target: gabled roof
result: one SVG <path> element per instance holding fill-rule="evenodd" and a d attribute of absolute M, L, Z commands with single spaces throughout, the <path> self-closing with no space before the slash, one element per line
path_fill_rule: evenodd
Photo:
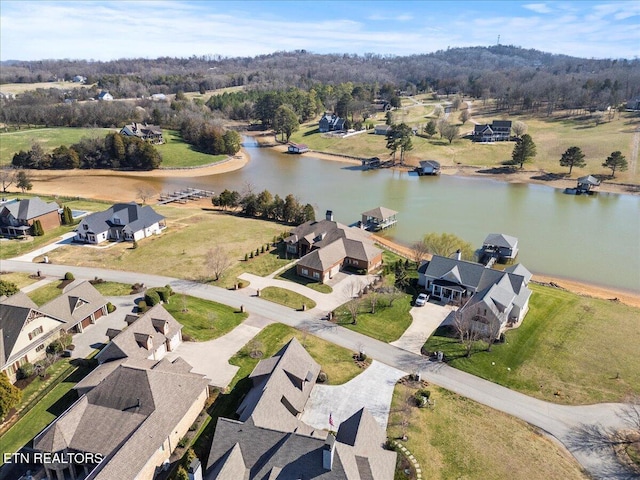
<path fill-rule="evenodd" d="M 505 272 L 515 274 L 523 277 L 526 285 L 529 283 L 532 277 L 532 273 L 525 267 L 521 264 L 518 263 L 510 266 L 504 269 Z"/>
<path fill-rule="evenodd" d="M 483 245 L 488 246 L 496 246 L 506 248 L 515 248 L 518 243 L 518 238 L 516 237 L 504 234 L 489 234 L 484 241 Z"/>
<path fill-rule="evenodd" d="M 110 227 L 118 227 L 135 232 L 152 225 L 164 219 L 165 217 L 155 212 L 151 206 L 140 207 L 136 202 L 115 204 L 107 210 L 91 214 L 83 218 L 76 230 L 84 232 L 84 224 L 89 228 L 86 231 L 93 233 L 99 233 L 107 231 Z M 113 219 L 118 219 L 120 223 L 114 223 Z"/>
<path fill-rule="evenodd" d="M 434 169 L 438 169 L 442 168 L 439 162 L 434 160 L 423 160 L 419 162 L 421 168 L 430 167 Z"/>
<path fill-rule="evenodd" d="M 397 214 L 398 212 L 388 208 L 380 206 L 371 210 L 362 213 L 363 216 L 371 217 L 382 220 L 393 216 Z"/>
<path fill-rule="evenodd" d="M 600 185 L 601 181 L 591 175 L 587 175 L 589 176 L 584 176 L 577 179 L 577 183 L 580 184 L 586 184 L 596 186 Z"/>
<path fill-rule="evenodd" d="M 106 305 L 107 301 L 88 281 L 75 281 L 67 286 L 64 290 L 62 295 L 52 300 L 40 308 L 42 312 L 64 321 L 68 324 L 65 328 L 70 328 Z"/>
<path fill-rule="evenodd" d="M 12 295 L 1 300 L 0 303 L 0 368 L 5 365 L 15 346 L 17 340 L 25 324 L 30 312 L 38 308 L 36 304 L 24 293 L 20 291 Z"/>
<path fill-rule="evenodd" d="M 492 123 L 492 127 L 497 128 L 511 128 L 512 124 L 512 120 L 493 120 Z"/>
<path fill-rule="evenodd" d="M 53 202 L 47 203 L 42 200 L 38 197 L 28 199 L 24 199 L 17 202 L 9 203 L 4 205 L 4 209 L 14 217 L 19 220 L 28 221 L 52 212 L 57 212 L 60 207 L 57 203 Z"/>

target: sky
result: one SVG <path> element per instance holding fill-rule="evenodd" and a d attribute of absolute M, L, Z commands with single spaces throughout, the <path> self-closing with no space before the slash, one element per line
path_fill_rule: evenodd
<path fill-rule="evenodd" d="M 398 55 L 421 54 L 454 47 L 494 45 L 498 43 L 587 58 L 634 58 L 640 55 L 640 0 L 608 1 L 418 1 L 349 0 L 331 1 L 215 1 L 142 0 L 92 1 L 0 0 L 0 60 L 84 59 L 89 60 L 109 60 L 123 58 L 189 57 L 193 55 L 250 56 L 303 49 L 315 53 L 369 53 Z"/>

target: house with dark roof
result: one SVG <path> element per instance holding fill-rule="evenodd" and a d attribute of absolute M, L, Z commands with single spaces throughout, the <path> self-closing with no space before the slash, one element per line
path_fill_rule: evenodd
<path fill-rule="evenodd" d="M 94 213 L 84 217 L 76 229 L 75 241 L 85 243 L 98 244 L 104 241 L 137 241 L 147 237 L 161 233 L 166 227 L 165 217 L 155 212 L 151 206 L 140 206 L 134 202 L 115 204 L 107 210 Z"/>
<path fill-rule="evenodd" d="M 320 133 L 324 133 L 332 131 L 341 131 L 345 129 L 345 119 L 339 117 L 334 113 L 329 114 L 325 112 L 319 122 L 319 126 L 318 128 Z"/>
<path fill-rule="evenodd" d="M 98 94 L 97 99 L 100 101 L 111 101 L 114 99 L 112 95 L 108 92 L 110 91 L 103 90 Z"/>
<path fill-rule="evenodd" d="M 391 129 L 391 125 L 383 124 L 379 124 L 374 126 L 374 134 L 377 135 L 387 135 Z"/>
<path fill-rule="evenodd" d="M 385 432 L 366 409 L 361 409 L 341 423 L 335 436 L 307 425 L 299 419 L 321 368 L 294 338 L 272 357 L 261 361 L 250 375 L 253 386 L 238 409 L 239 420 L 219 418 L 216 427 L 205 474 L 206 480 L 224 480 L 291 479 L 310 478 L 322 480 L 374 479 L 379 480 L 391 480 L 394 476 L 396 453 L 382 448 L 386 439 Z"/>
<path fill-rule="evenodd" d="M 424 160 L 419 162 L 419 166 L 415 170 L 420 176 L 427 175 L 439 175 L 441 171 L 441 165 L 438 161 L 432 160 Z"/>
<path fill-rule="evenodd" d="M 289 237 L 284 239 L 287 253 L 301 257 L 295 268 L 298 275 L 315 280 L 322 283 L 330 279 L 343 268 L 348 267 L 358 270 L 363 270 L 369 273 L 374 271 L 382 265 L 382 250 L 376 247 L 370 237 L 369 233 L 359 228 L 349 227 L 334 221 L 332 211 L 327 211 L 326 218 L 322 220 L 305 222 L 291 231 Z"/>
<path fill-rule="evenodd" d="M 40 308 L 42 312 L 50 316 L 65 321 L 65 329 L 69 334 L 82 333 L 88 326 L 96 323 L 98 319 L 108 314 L 106 298 L 88 281 L 75 281 L 65 287 L 62 294 L 47 303 Z"/>
<path fill-rule="evenodd" d="M 29 234 L 35 221 L 39 219 L 44 231 L 57 227 L 61 225 L 61 217 L 59 213 L 60 206 L 54 202 L 46 203 L 38 197 L 33 198 L 7 202 L 0 205 L 0 232 L 3 236 L 14 237 L 25 236 Z"/>
<path fill-rule="evenodd" d="M 510 262 L 514 260 L 518 253 L 518 238 L 516 237 L 504 234 L 489 234 L 484 241 L 481 250 L 481 256 L 484 258 L 494 258 L 501 263 Z M 483 263 L 487 264 L 484 260 Z"/>
<path fill-rule="evenodd" d="M 156 125 L 150 125 L 146 123 L 139 124 L 139 123 L 134 122 L 124 126 L 119 133 L 122 135 L 128 136 L 137 137 L 151 144 L 163 144 L 164 142 L 162 128 Z"/>
<path fill-rule="evenodd" d="M 151 480 L 156 476 L 204 407 L 208 394 L 208 382 L 203 376 L 191 373 L 184 360 L 140 361 L 131 360 L 118 366 L 85 393 L 66 411 L 33 439 L 33 447 L 36 451 L 60 455 L 44 465 L 47 480 L 54 480 L 62 478 L 82 478 L 96 480 L 130 479 Z M 60 454 L 76 452 L 86 454 L 67 458 Z"/>
<path fill-rule="evenodd" d="M 512 121 L 508 120 L 493 120 L 492 124 L 477 124 L 474 126 L 473 137 L 473 141 L 478 142 L 486 142 L 507 141 L 511 139 L 511 135 Z"/>
<path fill-rule="evenodd" d="M 175 350 L 182 341 L 182 325 L 159 303 L 139 317 L 133 316 L 126 321 L 130 324 L 123 330 L 108 329 L 107 335 L 111 341 L 97 354 L 96 358 L 100 364 L 111 361 L 125 358 L 159 360 L 163 358 L 167 353 Z"/>
<path fill-rule="evenodd" d="M 506 328 L 520 323 L 527 314 L 531 292 L 528 286 L 532 274 L 523 266 L 519 264 L 511 266 L 503 271 L 488 268 L 478 263 L 434 255 L 430 261 L 426 261 L 420 266 L 418 283 L 435 298 L 461 305 L 460 312 L 477 310 L 476 315 L 480 315 L 489 322 L 498 322 L 500 332 Z"/>

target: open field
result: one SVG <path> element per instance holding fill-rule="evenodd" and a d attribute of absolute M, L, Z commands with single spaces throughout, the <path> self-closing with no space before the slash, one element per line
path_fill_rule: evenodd
<path fill-rule="evenodd" d="M 162 156 L 161 167 L 193 167 L 211 164 L 227 158 L 227 155 L 212 155 L 196 151 L 191 145 L 184 142 L 179 132 L 174 130 L 163 130 L 163 136 L 165 140 L 166 144 L 155 146 Z"/>
<path fill-rule="evenodd" d="M 316 304 L 314 301 L 296 292 L 277 287 L 266 287 L 260 291 L 261 297 L 272 302 L 286 306 L 297 310 L 301 310 L 303 305 L 305 305 L 307 309 L 315 308 Z"/>
<path fill-rule="evenodd" d="M 94 84 L 84 84 L 68 81 L 57 81 L 53 82 L 22 83 L 3 83 L 0 88 L 3 93 L 11 93 L 18 95 L 27 91 L 31 91 L 39 89 L 49 89 L 54 88 L 62 90 L 70 90 L 76 88 L 91 88 Z"/>
<path fill-rule="evenodd" d="M 418 408 L 412 405 L 408 410 L 408 415 L 402 412 L 405 407 L 408 395 L 412 395 L 417 389 L 398 384 L 394 392 L 388 431 L 388 436 L 393 439 L 401 437 L 403 432 L 400 425 L 404 416 L 410 422 L 407 431 L 408 440 L 403 443 L 417 459 L 422 471 L 422 478 L 499 480 L 509 478 L 534 480 L 557 479 L 588 479 L 571 455 L 553 441 L 522 421 L 437 387 L 430 385 L 431 400 L 436 402 L 434 408 Z"/>
<path fill-rule="evenodd" d="M 27 129 L 6 133 L 0 133 L 0 166 L 7 165 L 11 163 L 14 154 L 21 150 L 29 150 L 34 143 L 40 143 L 45 152 L 49 152 L 62 145 L 68 146 L 78 142 L 85 137 L 104 137 L 109 133 L 118 131 L 118 129 L 100 128 L 82 128 L 58 127 L 56 128 L 43 128 Z"/>
<path fill-rule="evenodd" d="M 622 401 L 627 394 L 640 392 L 640 374 L 635 361 L 640 343 L 640 311 L 636 308 L 614 302 L 581 296 L 557 289 L 532 285 L 533 295 L 530 302 L 530 310 L 520 327 L 506 333 L 506 343 L 494 345 L 491 352 L 484 351 L 486 344 L 479 342 L 470 358 L 465 358 L 462 346 L 453 338 L 444 336 L 440 329 L 427 341 L 425 348 L 429 351 L 442 350 L 452 366 L 494 382 L 544 400 L 567 404 L 584 404 Z"/>
<path fill-rule="evenodd" d="M 13 283 L 20 289 L 32 284 L 36 282 L 37 280 L 33 278 L 30 278 L 30 275 L 26 273 L 0 273 L 0 280 L 1 280 Z"/>

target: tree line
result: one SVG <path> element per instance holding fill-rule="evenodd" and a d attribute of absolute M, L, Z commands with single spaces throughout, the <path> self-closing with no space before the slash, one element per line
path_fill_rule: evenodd
<path fill-rule="evenodd" d="M 54 149 L 52 153 L 46 153 L 39 143 L 35 143 L 30 150 L 15 153 L 12 160 L 12 166 L 16 168 L 37 169 L 71 169 L 75 168 L 90 169 L 152 170 L 160 166 L 162 159 L 160 152 L 152 145 L 137 137 L 131 137 L 115 133 L 109 133 L 104 138 L 94 137 L 85 137 L 75 144 L 68 147 L 63 145 Z"/>
<path fill-rule="evenodd" d="M 231 191 L 226 189 L 218 195 L 212 198 L 212 204 L 226 210 L 236 210 L 243 215 L 256 218 L 260 218 L 292 224 L 301 224 L 305 222 L 315 220 L 315 211 L 311 204 L 302 205 L 293 194 L 289 194 L 283 199 L 277 194 L 274 195 L 266 189 L 257 194 L 250 190 L 243 194 L 237 191 Z"/>

